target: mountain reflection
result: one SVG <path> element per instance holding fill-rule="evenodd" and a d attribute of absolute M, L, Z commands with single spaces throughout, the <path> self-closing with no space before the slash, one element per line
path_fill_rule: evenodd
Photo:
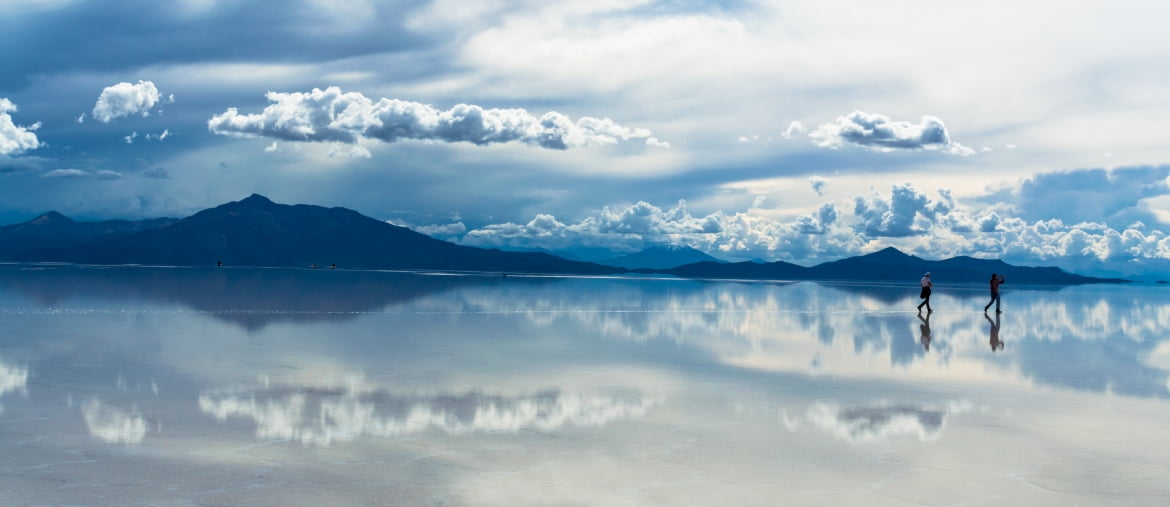
<path fill-rule="evenodd" d="M 445 332 L 459 333 L 462 323 L 499 314 L 566 336 L 628 341 L 640 346 L 664 343 L 723 365 L 756 370 L 890 378 L 939 378 L 965 376 L 972 380 L 1042 386 L 1143 397 L 1170 398 L 1170 302 L 1170 291 L 1156 286 L 1087 286 L 1037 289 L 1016 287 L 1003 292 L 1004 313 L 995 320 L 983 317 L 984 286 L 938 286 L 932 302 L 935 313 L 916 317 L 917 292 L 913 285 L 826 283 L 737 283 L 671 279 L 466 276 L 427 276 L 423 274 L 295 269 L 135 268 L 29 267 L 0 265 L 0 286 L 48 306 L 77 301 L 117 304 L 121 301 L 181 305 L 254 331 L 274 322 L 343 321 L 378 312 L 410 313 L 422 336 L 446 322 Z"/>
<path fill-rule="evenodd" d="M 182 305 L 255 332 L 274 322 L 303 322 L 352 319 L 358 315 L 469 285 L 489 285 L 499 282 L 498 276 L 424 276 L 411 273 L 317 269 L 179 268 L 105 267 L 61 265 L 18 265 L 0 265 L 0 286 L 25 295 L 43 306 L 54 307 L 75 299 L 90 298 Z M 542 279 L 529 279 L 528 283 L 539 284 Z"/>
<path fill-rule="evenodd" d="M 346 387 L 283 386 L 258 388 L 254 390 L 204 393 L 199 396 L 199 409 L 222 422 L 232 418 L 251 419 L 256 425 L 256 436 L 261 439 L 298 441 L 305 445 L 325 446 L 362 437 L 386 437 L 430 431 L 454 434 L 477 432 L 496 432 L 513 433 L 524 430 L 553 431 L 566 425 L 585 426 L 600 426 L 616 420 L 641 416 L 655 402 L 637 395 L 605 396 L 563 393 L 556 389 L 516 396 L 487 394 L 477 391 L 430 394 L 402 394 L 380 389 L 375 390 Z"/>
<path fill-rule="evenodd" d="M 990 351 L 988 321 L 981 312 L 982 288 L 962 287 L 936 293 L 937 311 L 929 317 L 917 318 L 913 309 L 917 296 L 912 287 L 803 283 L 789 285 L 713 283 L 685 281 L 627 281 L 574 280 L 540 290 L 505 285 L 461 294 L 471 308 L 487 311 L 523 309 L 534 324 L 555 327 L 571 319 L 601 335 L 641 342 L 665 340 L 707 351 L 721 362 L 748 368 L 847 375 L 872 374 L 976 375 L 997 381 L 1013 378 L 1054 387 L 1146 397 L 1169 397 L 1170 366 L 1150 361 L 1170 339 L 1163 330 L 1170 327 L 1170 295 L 1156 286 L 1091 286 L 1054 289 L 1004 291 L 1005 312 L 993 325 Z M 885 373 L 874 367 L 883 356 L 889 359 Z M 1013 346 L 1002 350 L 1001 344 L 1009 340 Z"/>

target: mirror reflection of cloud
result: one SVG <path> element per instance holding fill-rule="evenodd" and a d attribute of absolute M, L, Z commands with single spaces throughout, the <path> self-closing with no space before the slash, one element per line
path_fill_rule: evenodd
<path fill-rule="evenodd" d="M 81 404 L 81 410 L 85 423 L 90 435 L 107 443 L 133 445 L 143 443 L 147 430 L 147 420 L 135 409 L 124 410 L 92 398 Z"/>
<path fill-rule="evenodd" d="M 972 410 L 970 402 L 952 402 L 942 406 L 882 403 L 870 405 L 843 406 L 829 402 L 817 402 L 808 408 L 803 416 L 791 416 L 785 410 L 780 413 L 782 424 L 790 431 L 797 432 L 806 424 L 837 439 L 854 444 L 874 443 L 896 438 L 914 438 L 921 442 L 936 441 L 941 435 L 950 417 Z"/>
<path fill-rule="evenodd" d="M 455 435 L 483 432 L 494 433 L 514 433 L 524 430 L 555 431 L 565 426 L 600 427 L 617 420 L 642 417 L 657 400 L 630 393 L 613 395 L 569 393 L 554 389 L 529 394 L 513 395 L 491 394 L 477 391 L 406 394 L 379 388 L 359 388 L 352 385 L 301 386 L 293 385 L 259 386 L 253 389 L 203 392 L 199 398 L 200 410 L 222 422 L 232 418 L 251 419 L 256 425 L 256 436 L 261 439 L 298 441 L 305 445 L 324 446 L 365 437 L 388 437 L 432 431 Z"/>
<path fill-rule="evenodd" d="M 27 394 L 28 370 L 27 368 L 15 366 L 0 362 L 0 399 L 10 393 L 16 393 Z M 2 404 L 0 404 L 0 415 L 3 414 L 4 409 Z"/>
<path fill-rule="evenodd" d="M 921 340 L 921 321 L 905 310 L 915 294 L 903 287 L 854 287 L 811 283 L 773 284 L 631 282 L 605 283 L 577 279 L 566 283 L 575 287 L 532 291 L 530 287 L 497 286 L 485 292 L 472 288 L 459 293 L 467 308 L 482 311 L 508 311 L 525 315 L 534 324 L 551 328 L 573 321 L 602 335 L 640 342 L 666 340 L 708 351 L 721 363 L 749 368 L 846 376 L 947 378 L 1020 385 L 1037 384 L 1098 392 L 1108 389 L 1125 395 L 1167 397 L 1170 368 L 1150 365 L 1146 359 L 1167 337 L 1162 330 L 1170 328 L 1170 302 L 1156 292 L 1144 296 L 1133 292 L 1152 288 L 1128 287 L 1124 290 L 1091 286 L 1056 290 L 1014 290 L 1007 292 L 1000 339 L 1009 344 L 1007 351 L 989 352 L 987 322 L 978 311 L 983 293 L 965 288 L 936 298 L 944 311 L 937 312 L 929 319 L 932 337 L 928 351 Z"/>

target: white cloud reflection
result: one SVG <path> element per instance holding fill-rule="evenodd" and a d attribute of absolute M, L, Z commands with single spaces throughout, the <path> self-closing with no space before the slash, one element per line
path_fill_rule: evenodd
<path fill-rule="evenodd" d="M 955 402 L 943 407 L 908 404 L 882 404 L 844 407 L 828 402 L 818 402 L 809 408 L 803 419 L 814 427 L 839 439 L 853 444 L 877 442 L 902 437 L 915 438 L 922 442 L 933 441 L 940 437 L 950 416 L 971 410 L 970 402 Z M 780 415 L 786 428 L 793 432 L 800 426 L 799 419 L 795 421 L 785 413 Z"/>
<path fill-rule="evenodd" d="M 0 362 L 0 398 L 11 392 L 27 393 L 28 368 L 12 366 Z M 0 414 L 3 414 L 3 405 L 0 405 Z"/>
<path fill-rule="evenodd" d="M 144 439 L 147 427 L 146 420 L 135 411 L 126 411 L 104 404 L 96 399 L 90 399 L 82 404 L 81 409 L 86 425 L 91 435 L 105 442 L 110 443 L 133 445 L 141 443 Z"/>
<path fill-rule="evenodd" d="M 451 434 L 482 432 L 514 433 L 524 430 L 553 431 L 565 426 L 601 426 L 616 420 L 642 416 L 656 401 L 637 395 L 613 396 L 566 393 L 554 390 L 522 395 L 497 395 L 476 391 L 429 394 L 401 394 L 379 389 L 371 390 L 350 385 L 346 387 L 306 387 L 284 386 L 262 387 L 255 390 L 202 393 L 199 399 L 200 410 L 222 422 L 234 417 L 254 420 L 256 427 L 256 436 L 261 439 L 298 441 L 307 446 L 326 446 L 363 437 L 385 437 L 433 431 Z"/>

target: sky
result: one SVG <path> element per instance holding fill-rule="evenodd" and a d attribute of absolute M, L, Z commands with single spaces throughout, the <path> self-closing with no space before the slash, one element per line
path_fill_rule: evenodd
<path fill-rule="evenodd" d="M 663 244 L 689 246 L 726 260 L 780 260 L 808 265 L 893 247 L 931 260 L 963 255 L 1100 274 L 1170 274 L 1170 39 L 1163 30 L 1170 6 L 1157 1 L 938 1 L 624 0 L 565 1 L 183 0 L 170 1 L 0 0 L 0 224 L 19 223 L 52 209 L 78 220 L 180 217 L 258 192 L 277 202 L 341 206 L 459 244 L 495 248 L 631 252 Z"/>

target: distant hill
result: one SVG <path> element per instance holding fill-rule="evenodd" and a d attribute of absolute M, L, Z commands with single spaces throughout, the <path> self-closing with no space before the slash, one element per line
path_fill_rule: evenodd
<path fill-rule="evenodd" d="M 1043 284 L 1071 284 L 1127 282 L 1121 279 L 1089 277 L 1070 273 L 1054 267 L 1029 267 L 1013 266 L 998 260 L 977 259 L 965 256 L 933 261 L 905 254 L 892 246 L 874 253 L 825 263 L 808 268 L 785 262 L 756 263 L 748 262 L 721 264 L 703 262 L 662 270 L 638 270 L 689 277 L 712 278 L 795 280 L 885 280 L 915 283 L 927 272 L 931 272 L 934 283 L 980 283 L 990 278 L 991 273 L 1003 274 L 1010 283 Z"/>
<path fill-rule="evenodd" d="M 653 269 L 667 269 L 699 262 L 723 262 L 700 251 L 689 247 L 673 245 L 665 245 L 648 248 L 635 253 L 616 257 L 607 261 L 603 261 L 599 263 L 630 269 L 648 268 Z"/>
<path fill-rule="evenodd" d="M 1071 284 L 1125 281 L 1123 280 L 1096 278 L 1069 273 L 1054 267 L 1024 267 L 1010 265 L 1000 260 L 976 259 L 965 255 L 937 261 L 933 261 L 906 254 L 892 247 L 869 254 L 825 263 L 809 268 L 810 275 L 815 278 L 828 280 L 855 279 L 878 280 L 918 280 L 927 272 L 931 272 L 935 283 L 985 282 L 992 273 L 1002 274 L 1012 283 L 1051 284 Z"/>
<path fill-rule="evenodd" d="M 90 222 L 81 222 L 75 221 L 55 211 L 50 211 L 26 222 L 0 227 L 0 258 L 12 260 L 47 260 L 54 250 L 73 248 L 83 245 L 120 239 L 135 233 L 169 225 L 179 220 L 171 218 L 159 218 L 140 221 L 113 220 Z"/>
<path fill-rule="evenodd" d="M 421 269 L 525 273 L 608 274 L 631 271 L 694 278 L 762 280 L 891 280 L 913 283 L 929 270 L 937 283 L 982 283 L 994 272 L 1006 275 L 1008 283 L 1067 284 L 1126 281 L 1088 277 L 1069 273 L 1054 267 L 1019 267 L 999 261 L 959 257 L 934 262 L 889 248 L 866 255 L 806 267 L 784 262 L 722 262 L 693 249 L 660 247 L 613 259 L 613 266 L 565 259 L 548 253 L 505 251 L 464 246 L 437 239 L 338 207 L 278 204 L 256 193 L 248 198 L 207 209 L 182 219 L 163 218 L 139 221 L 78 222 L 53 211 L 26 222 L 0 227 L 0 261 L 49 262 L 113 265 L 134 264 L 188 266 L 210 266 L 220 262 L 228 266 L 303 267 L 312 265 L 362 269 Z"/>
<path fill-rule="evenodd" d="M 443 241 L 342 208 L 279 204 L 254 193 L 248 198 L 201 211 L 183 219 L 125 234 L 98 236 L 60 244 L 38 236 L 24 236 L 20 255 L 4 255 L 4 260 L 69 262 L 89 264 L 212 265 L 221 262 L 226 265 L 283 267 L 336 264 L 346 268 L 375 269 L 432 269 L 580 274 L 612 273 L 621 270 L 607 266 L 571 261 L 543 253 L 506 252 L 462 246 Z M 47 222 L 67 224 L 55 215 Z"/>

